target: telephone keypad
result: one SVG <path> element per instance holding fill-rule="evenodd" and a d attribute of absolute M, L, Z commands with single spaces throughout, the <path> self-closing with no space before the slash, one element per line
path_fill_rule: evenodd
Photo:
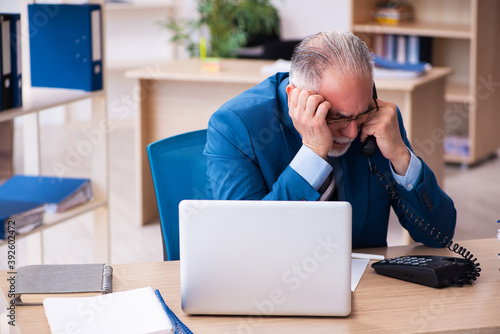
<path fill-rule="evenodd" d="M 433 261 L 433 259 L 431 258 L 402 256 L 404 257 L 400 257 L 392 258 L 380 261 L 381 264 L 389 263 L 390 264 L 400 264 L 418 266 L 428 266 L 428 263 Z"/>

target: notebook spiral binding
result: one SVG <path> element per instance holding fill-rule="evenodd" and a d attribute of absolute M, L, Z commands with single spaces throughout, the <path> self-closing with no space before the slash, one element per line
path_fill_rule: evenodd
<path fill-rule="evenodd" d="M 157 297 L 161 303 L 165 311 L 169 317 L 171 321 L 174 328 L 174 333 L 177 334 L 192 334 L 192 332 L 182 321 L 178 319 L 174 312 L 167 306 L 162 297 L 158 289 L 155 289 L 155 293 Z"/>
<path fill-rule="evenodd" d="M 111 293 L 112 291 L 112 276 L 113 270 L 111 266 L 106 264 L 104 264 L 103 267 L 103 276 L 102 287 L 106 294 L 107 293 Z"/>

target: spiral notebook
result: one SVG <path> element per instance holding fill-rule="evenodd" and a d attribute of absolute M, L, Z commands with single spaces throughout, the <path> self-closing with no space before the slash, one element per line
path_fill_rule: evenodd
<path fill-rule="evenodd" d="M 132 334 L 144 334 L 191 333 L 177 318 L 164 302 L 159 291 L 146 287 L 93 297 L 61 298 L 46 298 L 43 303 L 47 319 L 52 333 L 67 333 L 69 328 L 74 333 L 86 334 L 109 333 Z"/>
<path fill-rule="evenodd" d="M 352 209 L 348 202 L 237 201 L 186 200 L 179 205 L 181 295 L 183 311 L 192 314 L 289 315 L 306 316 L 347 316 L 351 310 L 351 241 Z"/>

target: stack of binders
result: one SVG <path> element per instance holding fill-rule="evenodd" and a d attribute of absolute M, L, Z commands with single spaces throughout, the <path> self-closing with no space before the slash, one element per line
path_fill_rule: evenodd
<path fill-rule="evenodd" d="M 52 214 L 65 211 L 77 206 L 89 202 L 93 197 L 93 191 L 90 179 L 84 178 L 68 178 L 45 176 L 14 175 L 10 178 L 0 185 L 0 239 L 4 239 L 10 232 L 14 230 L 16 234 L 22 234 L 42 224 L 45 213 Z"/>
<path fill-rule="evenodd" d="M 0 45 L 1 49 L 0 56 L 0 71 L 1 79 L 0 102 L 0 111 L 13 108 L 17 108 L 22 106 L 22 86 L 21 43 L 20 14 L 0 14 Z"/>
<path fill-rule="evenodd" d="M 410 64 L 412 65 L 424 62 L 425 63 L 432 63 L 432 38 L 428 37 L 411 35 L 381 34 L 374 34 L 372 40 L 372 46 L 374 54 L 385 59 L 402 64 Z"/>
<path fill-rule="evenodd" d="M 376 78 L 391 78 L 395 79 L 412 78 L 422 75 L 427 69 L 431 68 L 431 50 L 432 40 L 428 37 L 385 34 L 374 34 L 373 39 L 373 46 L 375 69 L 374 73 Z"/>
<path fill-rule="evenodd" d="M 44 203 L 19 201 L 15 200 L 4 200 L 0 199 L 0 239 L 8 239 L 9 236 L 25 233 L 42 224 L 45 212 L 45 207 Z"/>
<path fill-rule="evenodd" d="M 101 6 L 97 4 L 52 4 L 28 4 L 28 21 L 31 73 L 31 86 L 70 89 L 77 89 L 87 91 L 101 90 L 103 86 L 102 49 L 102 29 Z M 0 73 L 1 77 L 0 100 L 0 111 L 15 108 L 22 107 L 22 75 L 20 14 L 0 13 Z"/>
<path fill-rule="evenodd" d="M 36 176 L 16 174 L 0 185 L 0 204 L 4 200 L 13 200 L 38 203 L 44 203 L 47 213 L 53 213 L 62 212 L 80 204 L 90 201 L 93 197 L 93 191 L 90 179 L 86 178 L 76 178 L 49 176 L 44 176 L 40 175 Z"/>

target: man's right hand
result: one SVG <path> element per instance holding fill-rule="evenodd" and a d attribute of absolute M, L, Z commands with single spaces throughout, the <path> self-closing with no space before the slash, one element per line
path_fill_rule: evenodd
<path fill-rule="evenodd" d="M 289 113 L 295 128 L 302 135 L 302 143 L 307 146 L 326 161 L 328 153 L 332 147 L 333 139 L 332 134 L 326 122 L 326 116 L 332 105 L 316 92 L 298 89 L 290 83 L 287 87 Z"/>

